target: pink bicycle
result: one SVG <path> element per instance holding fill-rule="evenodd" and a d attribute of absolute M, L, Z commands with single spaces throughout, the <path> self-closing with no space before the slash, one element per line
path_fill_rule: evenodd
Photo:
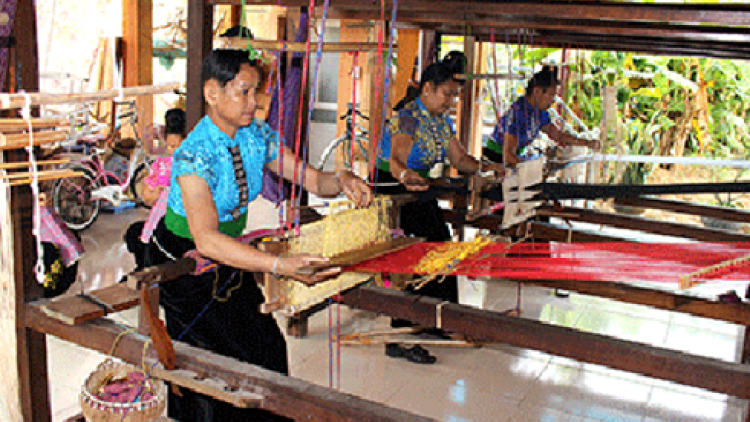
<path fill-rule="evenodd" d="M 54 186 L 52 192 L 53 206 L 67 226 L 73 230 L 82 230 L 88 228 L 98 218 L 103 200 L 117 207 L 126 199 L 131 199 L 140 205 L 144 204 L 141 198 L 143 181 L 149 174 L 151 161 L 144 152 L 142 141 L 136 128 L 137 116 L 135 101 L 115 102 L 118 109 L 113 135 L 108 142 L 111 146 L 107 149 L 92 145 L 91 152 L 80 159 L 67 164 L 66 168 L 83 173 L 81 177 L 61 179 Z M 134 150 L 130 153 L 124 153 L 121 168 L 115 169 L 108 165 L 117 153 L 112 152 L 124 147 L 119 135 L 121 128 L 125 125 L 130 125 L 135 133 Z M 109 154 L 113 154 L 109 161 L 105 157 Z"/>

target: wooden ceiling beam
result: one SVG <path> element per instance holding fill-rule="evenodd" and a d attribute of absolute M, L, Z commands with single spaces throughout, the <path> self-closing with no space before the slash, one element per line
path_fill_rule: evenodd
<path fill-rule="evenodd" d="M 642 4 L 626 2 L 578 0 L 562 0 L 554 2 L 547 0 L 531 0 L 508 2 L 502 2 L 495 0 L 479 0 L 467 1 L 401 0 L 398 5 L 399 15 L 403 12 L 431 13 L 438 12 L 448 16 L 455 14 L 459 10 L 464 13 L 490 13 L 494 15 L 523 16 L 538 16 L 557 19 L 574 19 L 615 20 L 686 23 L 710 23 L 728 26 L 747 26 L 750 21 L 750 5 L 742 4 L 684 4 L 680 3 L 660 4 Z M 379 2 L 356 0 L 331 0 L 330 7 L 347 7 L 362 11 L 375 10 L 380 11 Z M 303 0 L 281 0 L 281 6 L 306 6 L 310 2 Z M 246 5 L 278 5 L 276 0 L 245 0 Z M 215 4 L 242 4 L 242 0 L 213 0 Z M 390 13 L 390 4 L 386 4 L 387 13 Z M 315 4 L 322 4 L 322 0 L 317 0 Z"/>
<path fill-rule="evenodd" d="M 742 58 L 750 58 L 750 42 L 745 43 L 741 42 L 700 41 L 681 39 L 674 39 L 659 37 L 631 36 L 619 34 L 582 33 L 571 31 L 562 31 L 546 30 L 523 34 L 520 39 L 514 31 L 508 39 L 511 44 L 519 43 L 530 45 L 566 45 L 572 42 L 595 46 L 595 49 L 618 49 L 622 43 L 632 44 L 631 49 L 654 46 L 660 49 L 674 53 L 708 53 L 723 54 L 727 53 Z M 490 35 L 490 28 L 473 28 L 471 33 L 482 41 L 489 41 Z M 434 29 L 446 33 L 455 33 L 462 28 L 458 26 L 440 25 Z M 495 31 L 495 39 L 504 42 L 504 32 Z"/>
<path fill-rule="evenodd" d="M 509 2 L 490 0 L 457 1 L 441 0 L 400 0 L 396 23 L 414 28 L 435 30 L 450 34 L 470 34 L 484 41 L 488 40 L 490 31 L 495 30 L 496 39 L 502 39 L 511 30 L 513 35 L 517 35 L 519 30 L 533 31 L 522 42 L 538 43 L 543 39 L 543 44 L 560 46 L 576 44 L 583 48 L 606 50 L 635 51 L 652 54 L 690 56 L 706 56 L 731 59 L 748 59 L 747 48 L 750 43 L 750 4 L 637 4 L 626 2 L 579 0 L 520 0 Z M 357 0 L 331 0 L 329 17 L 336 19 L 380 20 L 380 2 Z M 309 0 L 281 0 L 283 6 L 308 6 Z M 279 2 L 272 0 L 245 0 L 246 5 L 273 5 Z M 219 4 L 241 4 L 241 0 L 209 0 Z M 316 0 L 315 5 L 322 5 L 323 0 Z M 315 14 L 322 13 L 319 7 Z"/>
<path fill-rule="evenodd" d="M 424 25 L 432 27 L 436 24 L 453 24 L 460 25 L 461 33 L 465 32 L 469 23 L 473 35 L 476 30 L 493 28 L 497 29 L 508 28 L 519 29 L 579 31 L 583 33 L 593 33 L 673 38 L 696 41 L 750 42 L 750 31 L 743 28 L 733 28 L 679 24 L 638 22 L 614 20 L 604 22 L 596 20 L 535 18 L 527 16 L 500 17 L 485 13 L 478 14 L 458 13 L 447 15 L 439 12 L 411 13 L 399 13 L 398 23 L 416 26 Z M 365 19 L 378 20 L 379 12 L 336 7 L 331 9 L 332 17 L 340 19 Z"/>
<path fill-rule="evenodd" d="M 608 50 L 634 52 L 639 52 L 657 55 L 684 56 L 698 56 L 725 59 L 739 59 L 746 60 L 750 59 L 750 52 L 747 47 L 741 48 L 733 48 L 722 45 L 699 43 L 692 45 L 685 43 L 677 45 L 670 43 L 661 43 L 650 40 L 627 38 L 608 39 L 577 34 L 556 34 L 546 37 L 554 41 L 548 42 L 547 46 L 576 48 L 594 50 Z"/>
<path fill-rule="evenodd" d="M 502 40 L 509 29 L 513 35 L 511 42 L 516 41 L 519 31 L 528 31 L 522 41 L 527 44 L 536 43 L 552 44 L 557 41 L 558 33 L 571 33 L 580 38 L 597 37 L 597 44 L 587 43 L 594 49 L 616 50 L 624 39 L 634 45 L 625 51 L 639 51 L 670 55 L 703 55 L 726 58 L 747 58 L 745 51 L 750 45 L 750 35 L 744 30 L 729 28 L 723 33 L 721 28 L 684 25 L 655 24 L 611 21 L 604 24 L 594 20 L 572 21 L 539 19 L 541 20 L 496 20 L 485 15 L 481 19 L 465 14 L 455 14 L 448 16 L 437 13 L 414 14 L 410 13 L 399 13 L 399 23 L 450 34 L 461 34 L 470 33 L 483 41 L 489 41 L 490 31 L 495 30 L 496 39 Z M 353 10 L 346 8 L 332 8 L 330 17 L 337 19 L 378 19 L 379 12 L 371 11 Z M 637 50 L 643 45 L 651 46 L 655 43 L 664 47 Z M 466 26 L 466 22 L 474 22 L 470 28 Z M 610 45 L 610 41 L 606 37 L 616 41 Z M 567 40 L 562 46 L 571 42 Z"/>

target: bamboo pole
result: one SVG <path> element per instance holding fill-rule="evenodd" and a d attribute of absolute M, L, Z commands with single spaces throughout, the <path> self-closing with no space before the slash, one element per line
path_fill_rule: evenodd
<path fill-rule="evenodd" d="M 16 173 L 4 174 L 0 174 L 0 179 L 10 180 L 28 178 L 33 178 L 33 172 L 18 172 Z M 55 169 L 54 170 L 50 170 L 40 171 L 36 174 L 41 177 L 71 173 L 72 171 L 65 169 Z"/>
<path fill-rule="evenodd" d="M 80 177 L 84 175 L 83 172 L 77 172 L 68 171 L 55 174 L 50 174 L 43 176 L 38 176 L 37 181 L 55 180 L 58 179 L 67 178 Z M 26 179 L 14 180 L 8 183 L 9 186 L 16 186 L 30 184 L 34 182 L 33 178 Z"/>
<path fill-rule="evenodd" d="M 0 120 L 0 132 L 4 133 L 11 132 L 27 131 L 29 127 L 27 119 L 17 118 L 5 118 Z M 45 128 L 53 128 L 63 126 L 70 126 L 70 120 L 65 118 L 31 118 L 31 125 L 33 130 Z"/>
<path fill-rule="evenodd" d="M 306 52 L 306 43 L 300 42 L 289 42 L 270 40 L 248 40 L 247 38 L 234 37 L 225 39 L 225 48 L 236 49 L 244 49 L 250 45 L 254 50 L 273 51 Z M 322 52 L 353 52 L 360 51 L 364 52 L 377 51 L 378 43 L 337 42 L 324 42 L 322 48 Z M 394 44 L 394 50 L 397 48 Z"/>
<path fill-rule="evenodd" d="M 32 165 L 28 162 L 16 162 L 12 163 L 0 163 L 0 170 L 8 170 L 13 169 L 26 168 Z M 52 165 L 65 164 L 70 162 L 69 157 L 64 159 L 51 160 L 39 161 L 37 162 L 37 166 L 45 166 Z"/>
<path fill-rule="evenodd" d="M 119 97 L 128 97 L 169 93 L 182 87 L 182 83 L 173 82 L 164 84 L 145 86 L 127 87 L 104 90 L 90 93 L 72 94 L 59 94 L 29 93 L 28 95 L 31 106 L 57 104 L 65 104 L 109 100 Z M 25 107 L 27 102 L 26 95 L 22 94 L 0 94 L 0 109 L 12 109 Z"/>
<path fill-rule="evenodd" d="M 29 134 L 11 134 L 9 135 L 0 136 L 0 150 L 5 150 L 23 148 L 29 145 Z M 68 138 L 68 133 L 63 131 L 49 131 L 47 132 L 33 132 L 33 145 L 36 146 L 48 143 L 59 142 Z"/>

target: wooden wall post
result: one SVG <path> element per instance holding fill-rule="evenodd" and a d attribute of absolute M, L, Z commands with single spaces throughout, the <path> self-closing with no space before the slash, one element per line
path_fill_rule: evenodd
<path fill-rule="evenodd" d="M 464 84 L 461 90 L 459 116 L 459 140 L 470 153 L 473 148 L 473 137 L 474 131 L 473 124 L 473 112 L 476 95 L 475 90 L 480 84 L 476 83 L 474 78 L 469 78 Z M 476 66 L 475 50 L 476 42 L 476 37 L 472 36 L 464 36 L 464 52 L 467 58 L 467 64 L 466 75 L 475 74 Z"/>
<path fill-rule="evenodd" d="M 124 46 L 123 55 L 123 86 L 147 86 L 153 84 L 153 37 L 152 0 L 123 0 L 123 42 Z M 138 127 L 139 133 L 143 134 L 148 126 L 153 123 L 154 107 L 153 95 L 139 96 L 136 100 L 138 112 Z"/>
<path fill-rule="evenodd" d="M 187 126 L 190 131 L 203 116 L 205 112 L 202 90 L 201 72 L 203 60 L 211 53 L 213 40 L 213 4 L 204 0 L 188 0 L 188 32 L 187 73 Z"/>
<path fill-rule="evenodd" d="M 12 230 L 14 253 L 14 272 L 13 287 L 4 293 L 10 296 L 4 298 L 2 302 L 11 303 L 12 308 L 9 314 L 15 329 L 16 344 L 2 345 L 6 354 L 10 349 L 15 356 L 15 365 L 7 368 L 10 372 L 2 375 L 2 383 L 8 388 L 16 393 L 16 397 L 4 397 L 12 406 L 20 409 L 23 421 L 40 421 L 51 420 L 51 415 L 48 385 L 46 340 L 45 335 L 27 328 L 25 322 L 25 303 L 41 297 L 43 288 L 37 283 L 33 269 L 36 262 L 36 253 L 35 238 L 31 235 L 32 221 L 32 195 L 29 186 L 22 186 L 11 189 Z M 25 90 L 29 92 L 37 92 L 39 87 L 36 15 L 33 0 L 18 0 L 13 33 L 17 42 L 15 59 L 20 65 L 20 76 Z M 24 150 L 7 151 L 6 157 L 9 162 L 29 160 Z M 38 109 L 32 110 L 32 114 L 38 115 Z"/>
<path fill-rule="evenodd" d="M 387 61 L 385 57 L 379 57 L 376 49 L 368 55 L 368 82 L 367 87 L 363 89 L 363 92 L 367 92 L 369 96 L 367 100 L 369 104 L 369 139 L 370 143 L 368 153 L 371 157 L 370 168 L 372 168 L 376 156 L 379 143 L 383 136 L 383 108 L 385 76 Z M 387 54 L 387 46 L 389 42 L 389 32 L 387 29 L 386 21 L 377 21 L 373 29 L 374 40 L 378 37 L 378 31 L 383 31 L 383 54 Z"/>

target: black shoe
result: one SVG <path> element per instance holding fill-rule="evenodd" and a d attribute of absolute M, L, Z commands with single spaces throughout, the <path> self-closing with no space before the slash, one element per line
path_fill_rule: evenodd
<path fill-rule="evenodd" d="M 403 319 L 393 318 L 391 321 L 391 328 L 398 328 L 413 327 L 418 325 L 410 321 Z"/>
<path fill-rule="evenodd" d="M 568 298 L 570 294 L 568 291 L 559 289 L 555 289 L 554 293 L 556 297 L 561 298 Z"/>
<path fill-rule="evenodd" d="M 436 357 L 429 354 L 427 350 L 418 345 L 411 348 L 406 348 L 396 343 L 386 343 L 385 353 L 387 356 L 397 358 L 402 357 L 413 363 L 426 364 L 432 364 L 436 362 Z"/>

